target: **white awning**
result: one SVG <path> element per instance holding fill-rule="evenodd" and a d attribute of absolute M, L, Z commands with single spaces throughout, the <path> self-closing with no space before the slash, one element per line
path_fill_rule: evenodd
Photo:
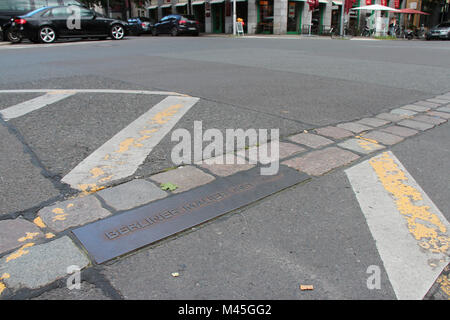
<path fill-rule="evenodd" d="M 149 10 L 158 8 L 158 5 L 153 5 L 146 8 L 149 9 Z"/>
<path fill-rule="evenodd" d="M 328 3 L 328 0 L 319 0 L 319 3 Z"/>
<path fill-rule="evenodd" d="M 186 3 L 179 3 L 174 6 L 178 7 L 185 6 L 188 4 Z"/>
<path fill-rule="evenodd" d="M 193 0 L 192 5 L 201 5 L 205 3 L 205 1 L 194 1 Z"/>
<path fill-rule="evenodd" d="M 334 0 L 336 1 L 332 1 L 333 5 L 341 5 L 344 3 L 342 1 Z"/>
<path fill-rule="evenodd" d="M 222 3 L 225 1 L 223 0 L 213 0 L 209 3 L 211 4 L 215 4 Z"/>
<path fill-rule="evenodd" d="M 162 8 L 167 8 L 172 7 L 172 4 L 165 4 L 160 6 Z"/>

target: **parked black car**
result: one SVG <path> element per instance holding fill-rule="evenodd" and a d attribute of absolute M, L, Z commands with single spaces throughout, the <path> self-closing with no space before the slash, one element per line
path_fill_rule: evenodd
<path fill-rule="evenodd" d="M 74 6 L 59 6 L 57 7 L 46 7 L 38 9 L 22 16 L 14 17 L 11 27 L 11 31 L 35 42 L 52 43 L 58 38 L 93 38 L 106 39 L 108 36 L 115 40 L 122 40 L 128 31 L 128 24 L 123 21 L 106 17 L 99 13 L 84 7 Z M 76 10 L 80 17 L 78 26 L 75 20 L 71 19 L 74 15 Z"/>
<path fill-rule="evenodd" d="M 150 34 L 152 30 L 152 28 L 155 23 L 155 21 L 149 18 L 143 17 L 134 17 L 136 18 L 132 18 L 128 19 L 129 31 L 130 29 L 130 34 L 136 35 L 138 36 L 142 34 Z"/>
<path fill-rule="evenodd" d="M 182 34 L 190 34 L 195 36 L 199 36 L 199 22 L 195 20 L 195 17 L 190 15 L 169 15 L 164 17 L 157 23 L 153 26 L 152 31 L 152 35 L 156 36 L 159 34 L 171 34 L 172 36 L 176 36 Z"/>
<path fill-rule="evenodd" d="M 436 39 L 445 39 L 450 40 L 450 21 L 446 22 L 444 22 L 434 27 L 428 32 L 426 34 L 426 38 L 427 40 Z"/>
<path fill-rule="evenodd" d="M 7 32 L 10 25 L 10 19 L 13 17 L 21 16 L 26 14 L 30 12 L 43 7 L 56 6 L 66 6 L 73 5 L 84 6 L 81 2 L 77 0 L 0 0 L 0 28 L 2 28 L 2 35 L 5 40 L 9 40 Z"/>

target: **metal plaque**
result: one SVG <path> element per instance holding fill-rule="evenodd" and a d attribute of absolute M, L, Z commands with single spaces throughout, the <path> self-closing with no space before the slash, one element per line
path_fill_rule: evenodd
<path fill-rule="evenodd" d="M 283 189 L 299 183 L 309 178 L 308 176 L 288 167 L 281 165 L 277 175 L 260 175 L 260 168 L 256 167 L 250 170 L 238 173 L 231 176 L 217 179 L 213 182 L 189 191 L 160 200 L 138 208 L 113 216 L 104 219 L 73 230 L 73 232 L 94 259 L 99 264 L 155 242 L 249 204 Z"/>

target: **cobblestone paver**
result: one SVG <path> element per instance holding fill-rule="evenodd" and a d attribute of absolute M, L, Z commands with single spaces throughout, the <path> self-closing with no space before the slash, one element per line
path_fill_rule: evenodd
<path fill-rule="evenodd" d="M 289 140 L 309 147 L 314 149 L 322 147 L 333 143 L 333 141 L 324 137 L 317 135 L 309 133 L 301 133 L 296 135 L 289 137 Z"/>
<path fill-rule="evenodd" d="M 388 127 L 380 129 L 380 130 L 399 136 L 403 137 L 407 137 L 412 136 L 418 133 L 420 131 L 404 127 L 398 126 L 391 126 L 389 127 Z"/>
<path fill-rule="evenodd" d="M 166 183 L 170 183 L 176 185 L 178 189 L 171 191 L 174 193 L 180 193 L 191 189 L 204 184 L 211 182 L 215 179 L 213 176 L 206 173 L 199 169 L 192 166 L 185 166 L 172 170 L 154 175 L 149 178 L 161 184 Z"/>
<path fill-rule="evenodd" d="M 342 139 L 348 137 L 353 136 L 352 132 L 341 128 L 329 126 L 327 127 L 319 128 L 314 130 L 318 133 L 318 134 L 336 139 Z"/>
<path fill-rule="evenodd" d="M 364 139 L 350 139 L 338 144 L 338 146 L 347 149 L 360 153 L 364 154 L 368 154 L 382 149 L 385 147 L 381 145 Z"/>
<path fill-rule="evenodd" d="M 42 238 L 44 235 L 38 227 L 33 223 L 21 218 L 19 218 L 12 220 L 6 220 L 0 221 L 0 254 L 19 247 L 23 245 L 26 241 L 33 240 L 38 238 Z"/>
<path fill-rule="evenodd" d="M 377 118 L 364 118 L 356 122 L 373 127 L 377 127 L 385 125 L 389 123 L 390 121 Z"/>

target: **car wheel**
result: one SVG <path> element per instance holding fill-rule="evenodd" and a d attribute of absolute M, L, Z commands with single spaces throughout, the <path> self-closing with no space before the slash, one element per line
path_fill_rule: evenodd
<path fill-rule="evenodd" d="M 22 41 L 22 37 L 18 34 L 9 30 L 6 32 L 6 36 L 9 42 L 10 41 L 12 43 L 20 43 Z"/>
<path fill-rule="evenodd" d="M 51 27 L 47 26 L 44 26 L 39 29 L 38 38 L 40 42 L 45 43 L 53 43 L 56 39 L 56 34 L 55 30 Z"/>
<path fill-rule="evenodd" d="M 123 39 L 125 35 L 125 31 L 122 25 L 116 24 L 112 26 L 111 31 L 111 36 L 113 40 L 119 40 Z"/>
<path fill-rule="evenodd" d="M 178 35 L 178 31 L 176 27 L 172 28 L 171 32 L 171 36 L 177 36 Z"/>

